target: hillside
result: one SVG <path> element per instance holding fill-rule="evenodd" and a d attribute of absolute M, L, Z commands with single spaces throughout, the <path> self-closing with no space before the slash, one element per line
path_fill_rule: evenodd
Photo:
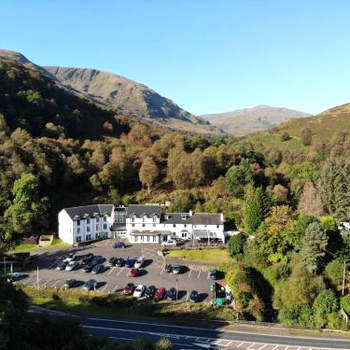
<path fill-rule="evenodd" d="M 307 128 L 311 130 L 312 136 L 312 143 L 311 147 L 324 143 L 328 143 L 335 135 L 341 132 L 350 132 L 350 102 L 327 110 L 317 115 L 304 118 L 299 118 L 293 119 L 276 127 L 269 131 L 261 132 L 254 135 L 250 135 L 244 138 L 244 142 L 249 141 L 261 150 L 268 148 L 272 148 L 291 151 L 296 150 L 303 150 L 307 151 L 310 146 L 304 146 L 301 140 L 302 131 Z M 291 138 L 287 141 L 282 141 L 281 137 L 283 134 L 288 134 Z"/>
<path fill-rule="evenodd" d="M 279 124 L 287 121 L 292 118 L 309 116 L 309 114 L 302 112 L 285 108 L 267 106 L 265 105 L 260 105 L 250 108 L 241 109 L 230 112 L 223 113 L 202 115 L 201 117 L 221 129 L 236 136 L 241 136 L 257 132 L 258 131 L 267 130 Z"/>
<path fill-rule="evenodd" d="M 47 71 L 53 75 L 66 87 L 72 88 L 85 94 L 90 98 L 118 112 L 134 115 L 171 128 L 200 133 L 220 133 L 217 129 L 205 121 L 197 117 L 182 109 L 172 101 L 160 95 L 146 86 L 118 75 L 93 69 L 60 67 L 44 67 Z"/>

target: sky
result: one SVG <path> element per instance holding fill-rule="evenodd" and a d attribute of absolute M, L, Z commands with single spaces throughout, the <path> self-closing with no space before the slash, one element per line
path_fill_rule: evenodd
<path fill-rule="evenodd" d="M 125 0 L 0 0 L 0 48 L 19 51 L 36 64 L 95 68 L 115 73 L 144 84 L 175 102 L 181 107 L 196 115 L 228 111 L 263 104 L 291 108 L 315 114 L 334 106 L 350 102 L 350 27 L 349 23 L 350 1 L 342 0 Z"/>

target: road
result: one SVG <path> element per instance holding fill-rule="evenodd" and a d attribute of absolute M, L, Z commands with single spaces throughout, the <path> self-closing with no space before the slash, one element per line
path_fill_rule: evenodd
<path fill-rule="evenodd" d="M 109 337 L 109 338 L 122 341 L 132 341 L 138 338 L 149 338 L 153 340 L 157 340 L 161 338 L 167 338 L 171 340 L 176 349 L 198 349 L 202 348 L 213 349 L 219 349 L 223 348 L 227 349 L 254 350 L 300 350 L 323 349 L 350 349 L 350 340 L 338 338 L 321 338 L 309 337 L 270 335 L 225 330 L 173 325 L 165 323 L 160 323 L 145 321 L 128 321 L 121 319 L 87 317 L 82 320 L 82 326 L 89 334 Z"/>

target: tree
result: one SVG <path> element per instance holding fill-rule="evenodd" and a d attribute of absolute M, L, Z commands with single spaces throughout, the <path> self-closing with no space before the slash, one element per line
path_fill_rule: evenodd
<path fill-rule="evenodd" d="M 306 128 L 301 131 L 301 140 L 303 144 L 303 145 L 308 146 L 312 144 L 312 132 L 310 128 Z"/>
<path fill-rule="evenodd" d="M 320 292 L 314 301 L 312 308 L 313 308 L 315 322 L 317 326 L 322 327 L 327 326 L 327 316 L 332 313 L 338 311 L 339 307 L 338 299 L 337 298 L 333 291 L 328 289 L 329 290 L 324 290 Z"/>
<path fill-rule="evenodd" d="M 302 193 L 299 200 L 298 207 L 298 211 L 305 214 L 310 215 L 314 215 L 312 216 L 318 217 L 324 214 L 323 202 L 320 191 L 314 185 L 311 181 L 308 181 L 304 184 Z"/>
<path fill-rule="evenodd" d="M 151 186 L 152 186 L 159 175 L 159 171 L 157 166 L 156 164 L 151 157 L 147 157 L 142 163 L 139 173 L 139 177 L 142 184 L 147 185 L 148 191 L 149 194 L 151 190 Z"/>
<path fill-rule="evenodd" d="M 261 223 L 267 210 L 268 209 L 263 207 L 266 206 L 266 202 L 264 192 L 261 187 L 257 188 L 258 189 L 253 190 L 246 202 L 244 212 L 243 223 L 244 221 L 245 231 L 249 234 L 255 232 Z"/>
<path fill-rule="evenodd" d="M 330 281 L 336 286 L 341 284 L 342 283 L 343 275 L 343 264 L 339 259 L 335 259 L 327 264 L 325 268 L 325 274 Z"/>
<path fill-rule="evenodd" d="M 12 192 L 14 197 L 12 203 L 6 211 L 5 210 L 4 216 L 7 232 L 10 238 L 13 235 L 23 235 L 36 234 L 38 230 L 47 225 L 47 221 L 48 213 L 47 214 L 48 200 L 46 197 L 40 198 L 39 187 L 39 181 L 37 177 L 32 174 L 23 174 L 20 179 L 15 181 Z"/>
<path fill-rule="evenodd" d="M 225 176 L 228 185 L 232 194 L 237 197 L 242 197 L 244 193 L 244 186 L 249 183 L 253 184 L 253 173 L 250 167 L 248 160 L 243 159 L 239 165 L 235 165 L 230 168 L 227 172 Z"/>
<path fill-rule="evenodd" d="M 228 250 L 231 257 L 234 258 L 242 254 L 243 254 L 245 246 L 246 246 L 246 237 L 244 234 L 240 233 L 230 237 L 228 244 Z"/>
<path fill-rule="evenodd" d="M 346 294 L 348 295 L 341 297 L 340 301 L 340 305 L 349 316 L 350 314 L 350 294 Z"/>
<path fill-rule="evenodd" d="M 328 238 L 326 234 L 319 223 L 313 222 L 308 226 L 306 230 L 305 235 L 302 241 L 302 246 L 299 254 L 299 258 L 306 270 L 311 273 L 316 273 L 320 267 L 322 260 L 326 254 L 326 250 L 328 242 Z"/>

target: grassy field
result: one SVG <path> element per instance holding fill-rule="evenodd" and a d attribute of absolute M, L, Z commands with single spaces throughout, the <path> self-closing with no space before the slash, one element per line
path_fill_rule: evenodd
<path fill-rule="evenodd" d="M 32 244 L 21 244 L 11 248 L 9 251 L 9 253 L 20 252 L 33 250 L 38 249 L 43 249 L 60 248 L 64 248 L 69 247 L 71 246 L 67 243 L 63 242 L 60 240 L 56 238 L 57 239 L 54 239 L 52 244 L 48 246 L 42 247 L 38 246 L 40 245 Z"/>
<path fill-rule="evenodd" d="M 180 258 L 192 261 L 208 263 L 222 264 L 230 260 L 229 256 L 226 249 L 216 248 L 218 249 L 206 249 L 184 250 L 170 250 L 166 256 L 168 258 Z"/>
<path fill-rule="evenodd" d="M 180 301 L 162 301 L 157 303 L 147 300 L 135 300 L 131 297 L 123 296 L 119 294 L 106 294 L 94 292 L 86 292 L 78 290 L 59 290 L 47 288 L 37 289 L 35 287 L 18 284 L 18 288 L 22 289 L 28 296 L 31 303 L 40 306 L 55 310 L 66 311 L 80 314 L 84 314 L 100 316 L 115 316 L 128 318 L 149 319 L 167 319 L 180 320 L 193 319 L 230 321 L 234 321 L 236 317 L 234 310 L 230 307 L 224 307 L 218 308 L 206 302 L 196 304 Z"/>

